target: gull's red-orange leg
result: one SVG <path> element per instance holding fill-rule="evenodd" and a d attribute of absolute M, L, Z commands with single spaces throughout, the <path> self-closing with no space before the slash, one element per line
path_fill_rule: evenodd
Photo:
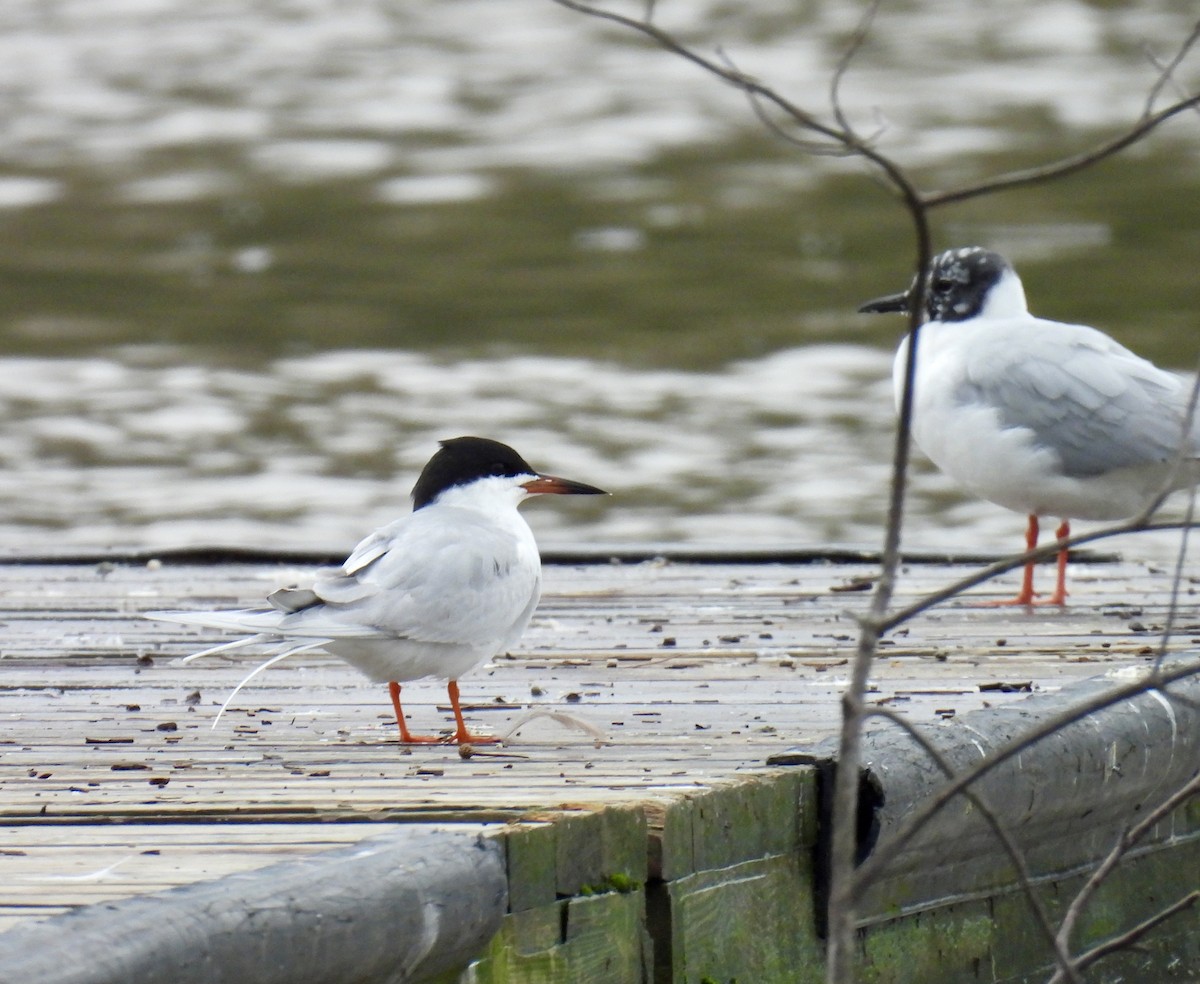
<path fill-rule="evenodd" d="M 449 680 L 447 690 L 456 722 L 456 731 L 452 740 L 460 745 L 469 743 L 474 744 L 496 744 L 501 740 L 494 736 L 483 736 L 471 734 L 468 730 L 461 711 L 458 685 L 456 680 Z"/>
<path fill-rule="evenodd" d="M 1067 596 L 1066 583 L 1066 571 L 1068 559 L 1068 548 L 1064 545 L 1070 534 L 1070 527 L 1069 520 L 1064 519 L 1056 531 L 1056 538 L 1061 545 L 1057 557 L 1057 574 L 1056 587 L 1052 597 L 1043 603 L 1055 605 L 1065 605 Z"/>
<path fill-rule="evenodd" d="M 1057 566 L 1056 589 L 1049 599 L 1035 601 L 1035 593 L 1033 589 L 1035 564 L 1031 561 L 1025 564 L 1021 590 L 1015 598 L 1005 600 L 984 602 L 984 606 L 1002 606 L 1065 605 L 1067 593 L 1065 583 L 1068 558 L 1068 549 L 1063 545 L 1057 555 Z M 1027 552 L 1036 549 L 1039 536 L 1039 523 L 1036 515 L 1031 514 L 1028 518 L 1028 523 L 1025 540 Z M 1061 545 L 1069 538 L 1070 531 L 1069 520 L 1064 519 L 1054 534 Z"/>
<path fill-rule="evenodd" d="M 1032 605 L 1052 605 L 1063 606 L 1066 602 L 1066 571 L 1068 559 L 1068 549 L 1064 546 L 1060 546 L 1069 538 L 1070 532 L 1069 520 L 1064 519 L 1054 533 L 1060 547 L 1056 559 L 1056 586 L 1054 592 L 1048 599 L 1040 600 L 1034 600 L 1031 592 L 1028 600 L 1022 603 Z M 1032 578 L 1030 572 L 1032 564 L 1026 566 L 1026 578 L 1028 589 L 1032 589 Z M 1027 549 L 1032 549 L 1036 546 L 1036 542 L 1030 545 L 1027 538 Z M 1036 517 L 1031 517 L 1031 521 L 1036 522 Z M 1026 593 L 1023 588 L 1022 597 Z"/>
<path fill-rule="evenodd" d="M 1021 590 L 1015 598 L 1009 599 L 984 601 L 982 605 L 988 607 L 996 607 L 1021 605 L 1026 606 L 1034 604 L 1035 593 L 1033 588 L 1034 580 L 1034 562 L 1025 563 Z M 1039 522 L 1036 515 L 1029 514 L 1025 540 L 1027 552 L 1036 548 L 1039 535 Z"/>

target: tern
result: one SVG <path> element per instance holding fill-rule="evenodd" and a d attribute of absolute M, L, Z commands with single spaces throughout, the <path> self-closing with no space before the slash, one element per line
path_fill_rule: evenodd
<path fill-rule="evenodd" d="M 938 467 L 979 497 L 1028 516 L 1026 549 L 1036 548 L 1040 516 L 1059 519 L 1056 537 L 1061 544 L 1069 537 L 1071 519 L 1114 521 L 1138 515 L 1163 495 L 1197 481 L 1200 431 L 1195 422 L 1193 387 L 1185 378 L 1156 367 L 1095 328 L 1043 319 L 1030 314 L 1021 280 L 1005 257 L 977 246 L 948 250 L 933 258 L 926 273 L 926 313 L 919 334 L 913 400 L 912 439 Z M 1003 604 L 1066 604 L 1066 547 L 1058 551 L 1056 588 L 1049 598 L 1035 603 L 1032 563 L 1026 564 L 1020 594 Z M 860 313 L 907 312 L 915 285 L 907 291 L 873 300 L 859 308 Z M 902 341 L 893 366 L 894 397 L 900 406 L 910 340 Z"/>
<path fill-rule="evenodd" d="M 533 533 L 516 507 L 528 497 L 545 494 L 608 494 L 596 487 L 535 471 L 514 449 L 496 441 L 475 436 L 444 440 L 422 471 L 412 491 L 413 512 L 362 539 L 341 567 L 321 572 L 311 586 L 281 588 L 267 597 L 271 608 L 225 611 L 169 611 L 146 613 L 149 618 L 189 625 L 251 633 L 246 637 L 194 654 L 190 659 L 244 646 L 274 644 L 281 650 L 239 683 L 238 690 L 258 671 L 294 653 L 319 649 L 341 658 L 377 682 L 387 682 L 402 744 L 420 744 L 442 741 L 488 743 L 498 739 L 469 733 L 459 703 L 458 678 L 518 642 L 540 598 L 541 560 Z M 445 678 L 456 725 L 453 736 L 446 739 L 411 734 L 400 700 L 401 683 L 425 677 Z"/>

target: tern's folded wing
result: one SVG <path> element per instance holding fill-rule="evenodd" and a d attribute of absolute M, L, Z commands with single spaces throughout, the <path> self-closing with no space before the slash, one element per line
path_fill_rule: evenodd
<path fill-rule="evenodd" d="M 445 510 L 426 518 L 423 510 L 371 536 L 353 556 L 357 565 L 347 562 L 345 573 L 319 581 L 314 587 L 332 618 L 355 620 L 419 641 L 488 646 L 509 638 L 515 624 L 523 627 L 540 593 L 540 563 L 531 537 L 521 537 L 466 511 L 450 517 Z M 364 564 L 360 558 L 370 555 L 374 558 Z"/>

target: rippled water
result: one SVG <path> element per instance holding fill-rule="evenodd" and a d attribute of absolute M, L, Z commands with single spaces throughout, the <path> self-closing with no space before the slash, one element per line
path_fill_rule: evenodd
<path fill-rule="evenodd" d="M 337 551 L 408 508 L 407 492 L 438 438 L 479 432 L 514 443 L 535 465 L 613 489 L 611 501 L 535 503 L 526 510 L 544 541 L 697 542 L 729 545 L 878 544 L 892 432 L 889 366 L 898 323 L 852 315 L 859 300 L 903 285 L 909 247 L 905 218 L 856 164 L 803 156 L 761 132 L 740 95 L 625 34 L 541 0 L 255 4 L 169 0 L 12 0 L 0 8 L 0 546 L 16 550 L 113 545 L 245 544 Z M 843 89 L 847 110 L 929 185 L 953 183 L 1081 148 L 1140 112 L 1153 73 L 1144 47 L 1166 54 L 1196 16 L 1191 3 L 1162 0 L 1115 7 L 1068 0 L 1007 0 L 982 6 L 911 0 L 886 4 Z M 1138 349 L 1179 368 L 1195 364 L 1198 125 L 1193 118 L 1119 162 L 1058 187 L 990 199 L 938 217 L 940 242 L 985 241 L 1018 259 L 1039 314 L 1098 322 Z M 860 7 L 854 3 L 760 2 L 749 15 L 724 3 L 659 0 L 660 23 L 818 109 Z M 1017 543 L 1021 519 L 960 496 L 941 475 L 918 468 L 907 539 L 912 545 L 1002 549 Z"/>
<path fill-rule="evenodd" d="M 369 530 L 409 510 L 408 491 L 438 439 L 470 432 L 498 435 L 524 451 L 536 467 L 595 483 L 613 492 L 612 499 L 556 500 L 525 508 L 543 544 L 693 542 L 728 547 L 879 545 L 893 429 L 888 355 L 867 347 L 811 346 L 731 365 L 718 372 L 651 371 L 581 360 L 535 357 L 445 361 L 403 352 L 344 351 L 276 362 L 261 371 L 217 370 L 172 361 L 170 351 L 129 351 L 119 360 L 13 360 L 0 382 L 0 413 L 11 422 L 0 441 L 0 543 L 25 551 L 104 545 L 156 547 L 231 545 L 341 552 Z M 908 545 L 966 550 L 1014 549 L 1023 521 L 1004 510 L 960 497 L 943 476 L 918 466 L 910 508 Z M 1174 538 L 1159 536 L 1133 552 L 1160 560 L 1170 555 Z"/>
<path fill-rule="evenodd" d="M 0 125 L 4 159 L 39 166 L 88 160 L 123 166 L 174 149 L 218 145 L 243 148 L 256 168 L 285 177 L 408 173 L 413 179 L 384 185 L 386 196 L 405 201 L 478 196 L 487 190 L 487 179 L 460 176 L 507 166 L 569 168 L 647 160 L 668 148 L 720 140 L 748 123 L 742 96 L 704 79 L 681 60 L 648 54 L 647 46 L 621 31 L 541 0 L 336 3 L 318 0 L 265 4 L 171 0 L 8 0 L 0 13 L 0 82 L 7 110 Z M 870 39 L 843 89 L 847 109 L 862 118 L 886 114 L 895 144 L 936 159 L 1008 144 L 1013 130 L 994 125 L 1014 109 L 1052 114 L 1060 126 L 1095 126 L 1136 116 L 1153 75 L 1144 48 L 1167 54 L 1187 32 L 1196 10 L 1183 0 L 1102 6 L 1073 0 L 998 0 L 983 6 L 909 1 L 883 4 Z M 758 2 L 750 12 L 715 0 L 666 0 L 656 5 L 656 21 L 707 53 L 718 45 L 741 70 L 817 106 L 863 7 L 857 3 Z M 130 176 L 128 193 L 146 198 L 174 198 L 221 188 L 221 174 L 180 171 L 169 177 L 161 162 L 159 180 Z M 52 189 L 10 185 L 9 197 L 47 195 Z M 636 15 L 645 5 L 633 1 L 612 7 Z"/>
<path fill-rule="evenodd" d="M 258 372 L 169 364 L 160 353 L 126 353 L 125 360 L 26 360 L 0 380 L 0 413 L 23 421 L 0 440 L 0 533 L 10 546 L 35 536 L 63 544 L 247 544 L 337 550 L 409 508 L 408 491 L 439 438 L 474 432 L 500 436 L 522 450 L 539 467 L 592 482 L 615 492 L 612 501 L 559 501 L 526 509 L 545 539 L 628 541 L 706 540 L 730 544 L 870 539 L 878 523 L 890 428 L 885 359 L 873 349 L 800 348 L 712 373 L 638 370 L 588 361 L 534 357 L 439 362 L 424 355 L 398 352 L 336 352 L 277 362 Z"/>

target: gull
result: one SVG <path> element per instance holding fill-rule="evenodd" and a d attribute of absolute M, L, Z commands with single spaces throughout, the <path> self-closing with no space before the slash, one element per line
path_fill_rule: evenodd
<path fill-rule="evenodd" d="M 1118 520 L 1138 515 L 1167 493 L 1192 484 L 1199 478 L 1200 428 L 1196 427 L 1191 383 L 1157 367 L 1095 328 L 1043 319 L 1030 314 L 1021 280 L 1005 257 L 980 247 L 950 249 L 933 258 L 926 273 L 927 298 L 924 324 L 920 327 L 913 398 L 912 439 L 938 467 L 975 495 L 1028 516 L 1026 549 L 1037 547 L 1040 516 L 1059 519 L 1055 536 L 1061 544 L 1069 537 L 1071 519 Z M 1005 604 L 1065 604 L 1067 549 L 1058 551 L 1056 588 L 1050 598 L 1035 602 L 1032 562 L 1026 564 L 1020 593 Z M 876 299 L 858 308 L 863 313 L 908 312 L 913 286 L 908 291 Z M 893 365 L 893 381 L 897 409 L 901 400 L 910 339 L 904 338 Z"/>
<path fill-rule="evenodd" d="M 362 539 L 341 567 L 321 572 L 311 586 L 281 588 L 267 597 L 271 608 L 225 611 L 167 611 L 147 613 L 149 619 L 249 633 L 246 637 L 194 654 L 190 659 L 245 646 L 274 644 L 281 650 L 243 679 L 229 699 L 257 672 L 290 655 L 318 648 L 346 661 L 373 680 L 387 683 L 403 744 L 420 744 L 441 741 L 488 743 L 498 739 L 472 734 L 465 724 L 459 701 L 458 678 L 518 642 L 540 598 L 542 562 L 531 529 L 516 508 L 524 499 L 541 494 L 607 494 L 596 487 L 535 471 L 514 449 L 497 441 L 471 436 L 442 441 L 412 490 L 413 512 Z M 401 704 L 401 683 L 425 677 L 445 678 L 457 729 L 448 740 L 410 733 Z"/>

